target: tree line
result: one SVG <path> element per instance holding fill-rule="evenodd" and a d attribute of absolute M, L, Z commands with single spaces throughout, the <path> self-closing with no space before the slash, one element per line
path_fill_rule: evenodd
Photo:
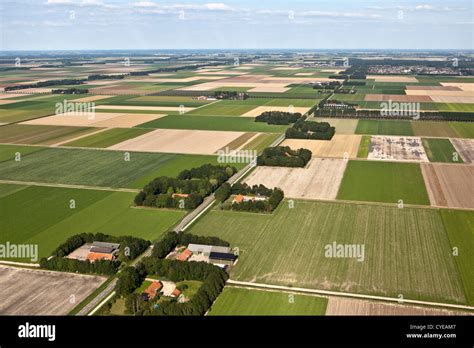
<path fill-rule="evenodd" d="M 287 129 L 285 133 L 285 137 L 289 139 L 302 139 L 325 140 L 331 140 L 335 133 L 335 127 L 331 127 L 329 123 L 325 122 L 316 122 L 310 121 L 298 120 L 292 127 Z"/>
<path fill-rule="evenodd" d="M 263 113 L 255 118 L 255 122 L 265 122 L 270 125 L 289 125 L 290 123 L 294 123 L 302 117 L 302 113 L 294 113 L 278 111 L 268 111 Z"/>
<path fill-rule="evenodd" d="M 293 150 L 287 146 L 279 146 L 277 147 L 270 147 L 263 150 L 262 154 L 257 157 L 257 165 L 266 166 L 296 167 L 304 167 L 309 161 L 311 159 L 312 153 L 311 151 L 303 148 L 297 150 Z"/>

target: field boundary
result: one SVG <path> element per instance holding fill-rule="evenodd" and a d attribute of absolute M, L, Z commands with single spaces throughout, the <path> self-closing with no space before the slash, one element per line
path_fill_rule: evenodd
<path fill-rule="evenodd" d="M 282 286 L 248 282 L 241 281 L 237 281 L 229 279 L 227 282 L 228 284 L 244 286 L 255 288 L 270 289 L 293 292 L 333 296 L 354 298 L 392 302 L 396 302 L 399 304 L 416 304 L 429 306 L 453 308 L 474 311 L 474 306 L 461 305 L 446 303 L 434 302 L 417 300 L 403 299 L 401 302 L 399 298 L 371 295 L 324 290 Z"/>
<path fill-rule="evenodd" d="M 0 184 L 10 184 L 19 185 L 32 186 L 53 187 L 62 188 L 81 189 L 116 192 L 121 192 L 136 193 L 140 192 L 140 189 L 120 188 L 105 187 L 95 186 L 80 185 L 68 184 L 48 183 L 38 182 L 20 181 L 12 180 L 4 180 L 0 179 Z"/>

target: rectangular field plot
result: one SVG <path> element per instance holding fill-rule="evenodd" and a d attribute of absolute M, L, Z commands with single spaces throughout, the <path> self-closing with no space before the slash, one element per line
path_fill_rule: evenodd
<path fill-rule="evenodd" d="M 177 210 L 140 209 L 131 207 L 136 194 L 132 192 L 117 192 L 49 187 L 30 186 L 18 191 L 14 191 L 0 199 L 4 216 L 0 222 L 0 227 L 3 232 L 0 238 L 1 243 L 8 242 L 18 244 L 38 244 L 38 253 L 40 258 L 49 256 L 54 249 L 72 235 L 84 232 L 100 232 L 117 236 L 126 235 L 131 235 L 151 240 L 158 238 L 176 223 L 185 215 L 185 211 Z M 30 259 L 19 260 L 15 261 L 38 262 Z M 70 205 L 72 199 L 76 205 L 73 210 Z"/>
<path fill-rule="evenodd" d="M 194 110 L 187 113 L 187 115 L 192 115 L 221 116 L 240 116 L 254 109 L 254 106 L 250 105 L 246 105 L 238 104 L 238 100 L 235 103 L 230 105 L 228 104 L 222 104 L 219 102 L 213 103 Z"/>
<path fill-rule="evenodd" d="M 129 128 L 148 122 L 152 121 L 165 115 L 153 114 L 141 114 L 135 113 L 131 114 L 123 113 L 103 113 L 96 112 L 92 113 L 67 113 L 45 117 L 24 122 L 21 124 L 36 125 L 45 125 L 66 126 L 89 127 L 125 128 Z"/>
<path fill-rule="evenodd" d="M 245 183 L 249 184 L 250 186 L 262 184 L 269 188 L 277 187 L 283 190 L 286 197 L 291 198 L 320 199 L 335 200 L 348 160 L 338 159 L 329 159 L 313 158 L 306 168 L 263 167 L 258 167 L 245 179 Z"/>
<path fill-rule="evenodd" d="M 281 146 L 288 146 L 293 149 L 296 150 L 300 148 L 304 148 L 311 151 L 313 157 L 320 157 L 351 158 L 356 158 L 357 156 L 359 145 L 361 141 L 361 135 L 343 135 L 337 134 L 329 141 L 325 140 L 287 139 L 282 142 Z"/>
<path fill-rule="evenodd" d="M 455 130 L 458 135 L 458 137 L 465 138 L 474 138 L 474 122 L 449 122 L 450 126 Z"/>
<path fill-rule="evenodd" d="M 375 135 L 399 135 L 410 136 L 414 135 L 412 127 L 410 121 L 393 121 L 371 120 L 359 120 L 356 130 L 356 134 Z"/>
<path fill-rule="evenodd" d="M 415 136 L 439 137 L 459 137 L 458 133 L 451 127 L 451 122 L 427 121 L 412 121 L 412 125 Z"/>
<path fill-rule="evenodd" d="M 316 117 L 318 118 L 310 119 L 319 122 L 326 122 L 330 123 L 330 125 L 335 127 L 336 129 L 336 134 L 354 134 L 358 123 L 359 121 L 355 119 L 346 119 L 328 118 Z"/>
<path fill-rule="evenodd" d="M 420 138 L 414 137 L 377 136 L 372 136 L 367 159 L 374 160 L 408 161 L 423 162 L 428 162 L 428 158 L 426 154 Z"/>
<path fill-rule="evenodd" d="M 191 228 L 191 233 L 218 236 L 240 249 L 239 261 L 231 273 L 231 279 L 288 286 L 295 286 L 390 296 L 397 297 L 400 293 L 407 299 L 420 299 L 466 303 L 462 282 L 451 252 L 451 247 L 438 211 L 431 209 L 384 207 L 385 206 L 297 201 L 291 209 L 285 201 L 270 215 L 212 210 Z M 352 257 L 338 258 L 325 257 L 327 245 L 340 244 L 364 244 L 364 261 Z"/>
<path fill-rule="evenodd" d="M 423 146 L 430 161 L 431 162 L 461 163 L 463 162 L 460 155 L 456 153 L 456 150 L 453 146 L 449 139 L 423 138 L 422 140 Z"/>
<path fill-rule="evenodd" d="M 456 311 L 437 308 L 432 308 L 409 305 L 403 305 L 391 303 L 356 299 L 339 297 L 330 297 L 327 306 L 326 315 L 359 316 L 427 316 L 450 315 L 466 315 L 466 312 Z"/>
<path fill-rule="evenodd" d="M 440 211 L 452 248 L 457 248 L 458 254 L 455 258 L 460 274 L 464 284 L 464 289 L 470 305 L 474 305 L 474 255 L 472 251 L 474 248 L 474 211 L 447 210 L 445 209 Z"/>
<path fill-rule="evenodd" d="M 49 145 L 91 133 L 97 131 L 97 128 L 74 127 L 52 126 L 41 126 L 25 125 L 13 124 L 6 126 L 0 127 L 0 143 L 23 144 L 33 144 Z"/>
<path fill-rule="evenodd" d="M 80 147 L 102 148 L 106 148 L 129 139 L 145 134 L 151 131 L 151 129 L 125 128 L 115 128 L 98 133 L 75 140 L 74 141 L 62 144 L 63 146 Z"/>
<path fill-rule="evenodd" d="M 451 139 L 451 142 L 459 155 L 465 163 L 473 163 L 474 161 L 474 139 Z"/>
<path fill-rule="evenodd" d="M 253 118 L 239 117 L 231 117 L 197 116 L 175 115 L 170 115 L 155 120 L 139 126 L 141 128 L 181 129 L 196 130 L 234 131 L 240 131 L 245 132 L 249 131 L 258 132 L 284 132 L 289 126 L 273 125 L 269 125 L 263 122 L 255 122 Z"/>
<path fill-rule="evenodd" d="M 429 205 L 430 200 L 426 191 L 419 163 L 397 163 L 366 161 L 349 161 L 336 199 L 355 201 L 362 201 L 383 202 L 396 204 L 401 200 L 406 204 L 412 204 Z"/>
<path fill-rule="evenodd" d="M 0 268 L 0 295 L 2 299 L 0 303 L 0 315 L 67 315 L 75 306 L 86 298 L 105 281 L 105 277 L 59 272 L 53 272 L 42 270 L 36 270 L 21 268 L 17 268 L 1 265 Z M 71 295 L 75 296 L 75 302 L 71 303 Z"/>
<path fill-rule="evenodd" d="M 208 315 L 234 316 L 243 315 L 274 315 L 278 316 L 287 315 L 324 315 L 326 308 L 327 299 L 322 297 L 294 294 L 284 292 L 280 292 L 231 287 L 225 287 L 224 291 L 222 292 L 212 306 Z M 291 294 L 293 302 L 288 301 Z"/>
<path fill-rule="evenodd" d="M 111 146 L 110 149 L 129 151 L 159 152 L 166 153 L 208 154 L 214 154 L 220 149 L 224 148 L 230 143 L 246 133 L 240 132 L 233 132 L 189 130 L 159 129 L 135 138 L 127 140 L 121 143 Z"/>
<path fill-rule="evenodd" d="M 421 166 L 424 179 L 430 199 L 432 205 L 456 208 L 474 208 L 474 187 L 473 183 L 474 173 L 474 166 L 468 165 L 434 164 L 422 164 Z"/>
<path fill-rule="evenodd" d="M 245 113 L 241 116 L 246 117 L 250 117 L 254 118 L 260 115 L 265 112 L 276 112 L 274 111 L 284 112 L 297 113 L 304 114 L 311 109 L 309 107 L 305 107 L 283 106 L 258 106 L 248 112 Z"/>
<path fill-rule="evenodd" d="M 0 157 L 3 161 L 0 167 L 0 179 L 6 180 L 31 181 L 51 183 L 114 187 L 127 187 L 142 188 L 145 183 L 144 178 L 149 181 L 161 175 L 176 176 L 183 170 L 207 163 L 217 164 L 217 156 L 182 155 L 151 153 L 130 153 L 130 161 L 126 161 L 124 152 L 78 149 L 50 148 L 34 147 L 35 151 L 30 151 L 31 148 L 5 145 L 0 146 Z M 15 152 L 21 153 L 21 161 L 15 161 Z M 235 164 L 236 168 L 243 165 Z"/>

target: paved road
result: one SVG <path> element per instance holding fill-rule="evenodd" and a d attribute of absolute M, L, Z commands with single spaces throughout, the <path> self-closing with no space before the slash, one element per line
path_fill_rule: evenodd
<path fill-rule="evenodd" d="M 91 301 L 79 311 L 76 315 L 77 316 L 84 316 L 88 314 L 90 312 L 104 299 L 111 293 L 113 292 L 117 281 L 117 279 L 113 279 L 110 284 Z"/>
<path fill-rule="evenodd" d="M 415 300 L 405 299 L 402 301 L 398 298 L 379 296 L 361 294 L 344 292 L 331 291 L 312 289 L 304 288 L 273 285 L 258 283 L 230 280 L 226 282 L 231 285 L 236 285 L 255 288 L 279 290 L 286 291 L 313 294 L 334 296 L 355 298 L 362 299 L 385 301 L 392 302 L 396 302 L 400 304 L 416 304 L 440 307 L 445 307 L 468 310 L 474 310 L 474 306 L 469 306 L 446 303 L 432 302 Z"/>

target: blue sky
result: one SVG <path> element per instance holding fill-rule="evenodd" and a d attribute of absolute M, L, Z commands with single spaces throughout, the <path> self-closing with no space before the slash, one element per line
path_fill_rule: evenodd
<path fill-rule="evenodd" d="M 387 49 L 473 49 L 473 2 L 469 0 L 420 1 L 406 0 L 373 0 L 367 1 L 349 0 L 298 0 L 280 1 L 276 0 L 204 1 L 102 0 L 1 0 L 0 9 L 1 50 L 71 50 L 94 49 L 236 49 L 295 48 L 318 49 L 360 49 L 364 48 Z"/>

